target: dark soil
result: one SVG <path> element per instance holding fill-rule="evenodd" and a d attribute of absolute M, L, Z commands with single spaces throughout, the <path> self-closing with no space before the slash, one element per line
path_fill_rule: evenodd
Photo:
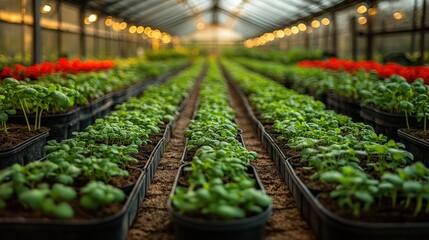
<path fill-rule="evenodd" d="M 350 208 L 340 208 L 337 203 L 337 200 L 329 198 L 328 193 L 323 193 L 318 196 L 320 202 L 329 210 L 335 214 L 341 217 L 363 222 L 377 223 L 395 223 L 418 222 L 428 222 L 429 218 L 429 214 L 425 213 L 424 208 L 417 216 L 413 216 L 415 205 L 411 204 L 409 208 L 406 208 L 401 205 L 399 199 L 395 208 L 392 207 L 392 203 L 390 199 L 386 199 L 378 204 L 374 204 L 366 211 L 362 210 L 359 216 L 354 215 Z"/>
<path fill-rule="evenodd" d="M 266 226 L 266 239 L 315 239 L 314 235 L 307 224 L 302 218 L 286 185 L 282 180 L 274 164 L 271 160 L 261 141 L 257 136 L 256 130 L 254 129 L 250 119 L 246 115 L 244 106 L 241 103 L 237 94 L 230 87 L 230 99 L 235 112 L 236 119 L 235 119 L 243 133 L 243 138 L 247 149 L 252 150 L 257 152 L 259 156 L 258 160 L 252 163 L 256 170 L 267 193 L 273 200 L 273 212 L 271 217 Z"/>
<path fill-rule="evenodd" d="M 289 160 L 292 165 L 294 170 L 296 174 L 300 179 L 309 189 L 319 191 L 329 191 L 333 190 L 336 186 L 337 184 L 322 182 L 318 180 L 311 179 L 311 176 L 317 171 L 310 169 L 306 169 L 301 166 L 298 158 L 294 158 L 296 159 L 291 159 Z"/>
<path fill-rule="evenodd" d="M 26 125 L 22 125 L 9 123 L 10 124 L 7 124 L 8 129 L 8 133 L 7 135 L 2 132 L 0 134 L 0 149 L 6 149 L 14 147 L 23 142 L 41 133 L 43 133 L 49 131 L 49 129 L 45 127 L 41 127 L 41 129 L 40 130 L 32 131 L 28 131 L 28 129 Z"/>
<path fill-rule="evenodd" d="M 412 129 L 401 129 L 405 132 L 423 141 L 429 142 L 429 130 L 425 131 L 422 129 L 414 129 L 410 128 Z"/>

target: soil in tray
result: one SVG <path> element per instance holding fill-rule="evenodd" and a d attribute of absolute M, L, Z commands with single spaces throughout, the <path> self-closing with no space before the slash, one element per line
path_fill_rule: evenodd
<path fill-rule="evenodd" d="M 429 142 L 429 130 L 426 130 L 426 132 L 422 129 L 401 129 L 405 132 L 423 141 Z"/>
<path fill-rule="evenodd" d="M 318 198 L 318 199 L 323 206 L 333 213 L 341 217 L 354 220 L 363 222 L 378 223 L 395 223 L 418 222 L 429 222 L 429 214 L 424 212 L 424 208 L 417 216 L 413 216 L 415 204 L 410 204 L 410 208 L 406 208 L 401 205 L 399 198 L 395 208 L 393 208 L 391 200 L 387 198 L 382 201 L 378 203 L 374 203 L 367 211 L 361 210 L 360 215 L 358 216 L 354 215 L 352 211 L 348 208 L 340 208 L 337 203 L 337 200 L 329 198 L 328 193 L 321 193 Z"/>
<path fill-rule="evenodd" d="M 8 131 L 8 135 L 6 135 L 2 132 L 1 134 L 0 132 L 0 150 L 2 149 L 6 149 L 14 147 L 20 143 L 25 141 L 41 133 L 43 133 L 49 131 L 49 129 L 41 126 L 40 130 L 32 131 L 28 131 L 28 129 L 26 125 L 15 124 L 9 123 L 8 125 L 7 123 Z"/>
<path fill-rule="evenodd" d="M 146 144 L 143 144 L 143 145 L 139 147 L 139 153 L 135 154 L 133 157 L 137 159 L 139 162 L 135 164 L 137 166 L 144 167 L 152 152 L 155 148 L 158 143 L 163 136 L 163 130 L 161 130 L 161 133 L 153 134 L 152 133 L 149 137 L 150 141 Z M 164 127 L 160 129 L 165 129 L 165 126 L 162 126 Z"/>
<path fill-rule="evenodd" d="M 336 186 L 337 184 L 321 182 L 320 180 L 315 179 L 311 179 L 311 176 L 317 171 L 310 169 L 306 169 L 300 166 L 299 165 L 299 159 L 293 159 L 289 160 L 293 166 L 294 170 L 296 174 L 305 185 L 309 188 L 313 190 L 324 191 L 329 191 L 333 190 Z"/>

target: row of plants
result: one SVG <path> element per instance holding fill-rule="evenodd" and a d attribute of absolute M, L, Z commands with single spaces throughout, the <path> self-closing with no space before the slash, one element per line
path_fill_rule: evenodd
<path fill-rule="evenodd" d="M 413 151 L 416 155 L 418 160 L 425 161 L 423 152 L 427 150 L 429 146 L 424 146 L 420 149 L 413 150 L 415 143 L 408 143 L 402 136 L 417 138 L 424 142 L 429 140 L 427 129 L 427 119 L 429 115 L 429 86 L 424 84 L 422 78 L 410 83 L 398 75 L 394 75 L 382 81 L 379 80 L 377 74 L 358 71 L 353 75 L 345 71 L 340 72 L 325 70 L 318 68 L 301 68 L 297 66 L 286 66 L 272 62 L 269 63 L 247 59 L 235 59 L 241 64 L 251 69 L 269 76 L 286 85 L 303 93 L 308 93 L 325 102 L 329 108 L 350 116 L 357 121 L 363 121 L 373 126 L 378 133 L 382 133 L 392 138 L 397 139 L 401 138 Z M 397 133 L 397 132 L 401 128 L 405 129 Z"/>
<path fill-rule="evenodd" d="M 319 59 L 323 59 L 323 54 L 321 50 L 297 50 L 299 49 L 284 51 L 271 50 L 263 51 L 259 50 L 261 49 L 243 48 L 236 48 L 238 49 L 233 49 L 225 52 L 224 55 L 228 57 L 243 57 L 261 60 L 275 61 L 276 62 L 286 64 L 293 64 L 303 60 L 307 60 L 312 59 L 312 60 Z"/>
<path fill-rule="evenodd" d="M 202 67 L 202 63 L 198 63 L 190 69 L 165 83 L 152 85 L 146 90 L 144 96 L 138 99 L 134 98 L 119 106 L 116 111 L 103 119 L 98 119 L 95 124 L 90 126 L 83 132 L 75 133 L 75 138 L 58 142 L 54 140 L 49 141 L 45 149 L 48 153 L 43 161 L 33 162 L 25 166 L 15 165 L 0 172 L 0 215 L 4 217 L 53 218 L 70 218 L 74 217 L 80 219 L 103 217 L 113 214 L 121 208 L 116 207 L 127 197 L 122 190 L 118 188 L 130 183 L 135 183 L 136 178 L 131 176 L 132 172 L 140 173 L 145 164 L 141 159 L 142 147 L 154 140 L 153 135 L 160 134 L 160 127 L 174 120 L 174 116 L 178 114 L 178 105 L 186 97 Z"/>
<path fill-rule="evenodd" d="M 114 61 L 110 60 L 85 60 L 83 61 L 78 59 L 70 60 L 65 58 L 61 58 L 56 62 L 45 62 L 28 66 L 17 64 L 13 66 L 7 66 L 3 67 L 0 73 L 0 80 L 5 78 L 12 77 L 19 80 L 23 80 L 27 78 L 34 80 L 38 79 L 39 77 L 56 73 L 63 73 L 61 74 L 71 73 L 76 74 L 81 72 L 85 72 L 105 70 L 113 68 L 115 65 Z"/>
<path fill-rule="evenodd" d="M 265 128 L 287 157 L 295 156 L 297 160 L 289 159 L 287 162 L 304 183 L 316 193 L 320 193 L 318 200 L 329 206 L 330 201 L 334 200 L 335 204 L 328 209 L 344 217 L 366 221 L 397 222 L 407 221 L 411 222 L 420 221 L 427 222 L 429 215 L 429 180 L 429 169 L 419 162 L 413 163 L 413 155 L 406 151 L 403 144 L 388 139 L 382 135 L 377 135 L 370 126 L 360 123 L 353 122 L 350 118 L 331 111 L 326 111 L 323 104 L 310 97 L 285 88 L 281 84 L 272 81 L 260 75 L 250 72 L 237 64 L 229 60 L 223 60 L 224 65 L 248 98 L 254 109 L 260 116 L 260 121 L 265 123 Z M 380 217 L 380 209 L 389 212 L 400 212 L 399 217 L 394 215 L 387 218 Z M 328 200 L 323 198 L 324 193 L 329 196 Z M 369 218 L 361 217 L 369 214 Z"/>
<path fill-rule="evenodd" d="M 180 228 L 187 228 L 181 232 L 186 239 L 200 239 L 207 234 L 221 235 L 225 237 L 232 237 L 227 234 L 243 234 L 243 236 L 235 235 L 240 240 L 249 233 L 254 235 L 247 239 L 259 239 L 271 211 L 270 208 L 272 201 L 265 193 L 262 186 L 257 177 L 255 170 L 251 167 L 250 162 L 257 159 L 257 152 L 248 151 L 239 140 L 239 127 L 234 121 L 234 114 L 228 99 L 228 88 L 220 72 L 216 62 L 212 60 L 209 63 L 207 76 L 201 87 L 199 109 L 185 133 L 187 141 L 186 151 L 191 157 L 185 160 L 190 161 L 181 167 L 172 193 L 170 205 L 174 211 L 173 218 Z M 257 223 L 236 225 L 228 221 L 237 221 L 252 218 Z M 191 221 L 192 227 L 187 226 L 186 221 Z M 264 215 L 261 219 L 254 217 Z M 229 226 L 230 230 L 225 230 Z"/>
<path fill-rule="evenodd" d="M 429 84 L 429 68 L 425 66 L 418 66 L 414 67 L 410 66 L 403 66 L 399 64 L 395 63 L 388 63 L 384 65 L 380 63 L 373 61 L 355 61 L 332 58 L 325 61 L 315 60 L 305 60 L 298 63 L 299 66 L 302 67 L 319 68 L 332 70 L 337 71 L 346 71 L 352 74 L 354 74 L 359 71 L 371 72 L 375 72 L 381 79 L 385 79 L 393 76 L 394 75 L 398 75 L 403 77 L 409 82 L 414 82 L 416 79 L 421 78 L 424 80 L 425 84 Z"/>
<path fill-rule="evenodd" d="M 2 127 L 0 134 L 8 135 L 7 122 L 26 124 L 29 131 L 39 130 L 43 125 L 51 128 L 51 138 L 60 140 L 71 137 L 71 132 L 83 130 L 97 118 L 101 117 L 110 111 L 111 107 L 124 101 L 128 98 L 140 94 L 146 86 L 164 74 L 174 71 L 188 64 L 187 60 L 155 62 L 146 62 L 133 60 L 128 63 L 123 63 L 119 66 L 111 70 L 76 74 L 52 74 L 41 77 L 36 81 L 21 81 L 11 78 L 4 79 L 0 84 L 0 120 Z M 45 124 L 41 123 L 46 120 Z"/>

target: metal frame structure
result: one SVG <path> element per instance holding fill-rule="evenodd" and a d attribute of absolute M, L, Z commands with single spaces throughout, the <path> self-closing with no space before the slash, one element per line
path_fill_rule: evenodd
<path fill-rule="evenodd" d="M 328 37 L 332 40 L 324 44 L 332 49 L 332 53 L 336 54 L 338 44 L 336 12 L 345 9 L 365 1 L 369 7 L 376 6 L 379 0 L 280 0 L 272 0 L 268 1 L 260 0 L 160 0 L 57 0 L 58 10 L 64 2 L 71 3 L 79 7 L 80 23 L 79 39 L 80 45 L 80 55 L 85 56 L 87 52 L 85 38 L 91 36 L 95 39 L 103 38 L 112 40 L 136 43 L 123 37 L 109 36 L 89 35 L 85 33 L 84 15 L 86 10 L 94 10 L 106 16 L 111 16 L 122 21 L 137 25 L 150 26 L 174 35 L 184 36 L 197 30 L 197 22 L 203 18 L 212 20 L 206 24 L 225 24 L 225 19 L 234 19 L 233 29 L 246 38 L 255 37 L 261 34 L 299 23 L 305 23 L 309 25 L 310 21 L 316 17 L 329 15 L 332 25 L 322 33 L 327 41 Z M 415 7 L 418 1 L 423 2 L 423 9 L 420 20 L 416 18 L 417 8 L 414 7 L 413 25 L 411 29 L 380 30 L 374 31 L 373 17 L 368 16 L 367 31 L 360 31 L 356 26 L 356 19 L 351 19 L 352 39 L 352 57 L 357 59 L 357 37 L 364 37 L 366 41 L 366 59 L 373 59 L 373 40 L 375 36 L 399 33 L 410 33 L 413 39 L 420 39 L 420 45 L 416 47 L 413 40 L 410 48 L 413 52 L 417 48 L 420 53 L 424 53 L 425 43 L 425 34 L 429 30 L 425 23 L 427 8 L 426 0 L 414 0 Z M 42 47 L 41 40 L 41 32 L 44 28 L 40 26 L 41 13 L 34 9 L 40 9 L 42 0 L 32 0 L 33 8 L 34 24 L 25 24 L 33 27 L 33 63 L 41 62 Z M 62 33 L 67 31 L 58 28 L 58 51 L 60 54 L 62 47 Z M 308 33 L 304 33 L 304 48 L 309 48 L 310 37 Z M 61 12 L 58 12 L 57 20 L 60 24 L 62 20 Z M 223 21 L 218 17 L 223 16 Z"/>

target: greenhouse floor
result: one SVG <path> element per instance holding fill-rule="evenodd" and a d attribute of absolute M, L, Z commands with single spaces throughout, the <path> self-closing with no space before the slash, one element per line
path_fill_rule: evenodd
<path fill-rule="evenodd" d="M 154 239 L 174 239 L 174 227 L 167 209 L 167 203 L 178 169 L 181 164 L 180 160 L 185 146 L 185 140 L 183 134 L 189 123 L 197 106 L 198 98 L 198 91 L 194 91 L 191 98 L 178 121 L 177 126 L 173 132 L 172 137 L 160 162 L 153 180 L 135 221 L 129 232 L 127 239 L 132 240 L 143 239 L 147 238 Z M 273 198 L 273 213 L 269 221 L 266 226 L 266 239 L 315 239 L 314 235 L 300 215 L 292 196 L 282 180 L 268 154 L 264 148 L 261 141 L 246 114 L 244 107 L 240 104 L 238 95 L 230 88 L 230 100 L 235 112 L 236 121 L 243 132 L 243 137 L 246 147 L 250 150 L 256 151 L 259 155 L 259 159 L 252 164 L 256 169 L 268 195 Z"/>

